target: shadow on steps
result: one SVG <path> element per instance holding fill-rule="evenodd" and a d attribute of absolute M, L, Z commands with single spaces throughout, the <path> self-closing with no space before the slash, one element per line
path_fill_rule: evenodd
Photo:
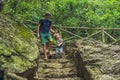
<path fill-rule="evenodd" d="M 82 80 L 89 80 L 87 79 L 92 80 L 93 80 L 91 77 L 90 73 L 89 72 L 86 68 L 82 58 L 80 54 L 81 53 L 76 53 L 74 56 L 76 66 L 77 70 L 77 76 L 82 78 Z"/>

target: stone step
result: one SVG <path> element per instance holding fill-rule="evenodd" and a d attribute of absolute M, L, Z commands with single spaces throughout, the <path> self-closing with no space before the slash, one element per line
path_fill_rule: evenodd
<path fill-rule="evenodd" d="M 40 62 L 39 67 L 46 68 L 48 68 L 59 69 L 64 68 L 75 67 L 75 65 L 71 63 L 67 63 L 63 64 L 59 63 L 41 63 Z"/>
<path fill-rule="evenodd" d="M 36 80 L 82 80 L 78 77 L 73 77 L 75 78 L 40 78 Z"/>
<path fill-rule="evenodd" d="M 76 69 L 73 67 L 69 68 L 65 68 L 59 69 L 53 69 L 49 68 L 51 69 L 47 68 L 48 69 L 40 68 L 38 69 L 38 73 L 43 74 L 48 74 L 52 72 L 57 73 L 71 73 L 72 72 L 76 73 Z"/>
<path fill-rule="evenodd" d="M 64 54 L 62 54 L 62 58 L 65 58 L 63 59 L 68 58 L 68 55 Z M 60 58 L 56 58 L 56 54 L 52 54 L 52 59 L 58 59 Z M 44 59 L 44 54 L 43 53 L 38 56 L 42 59 Z"/>
<path fill-rule="evenodd" d="M 39 74 L 38 77 L 41 78 L 71 78 L 76 77 L 78 76 L 74 73 L 61 73 L 57 72 L 59 73 L 53 72 L 45 74 L 43 74 L 37 73 Z"/>
<path fill-rule="evenodd" d="M 49 63 L 56 63 L 57 62 L 62 63 L 73 62 L 69 60 L 64 58 L 60 58 L 62 59 L 50 59 L 46 60 L 42 59 L 39 59 L 39 63 L 46 63 L 44 62 Z"/>
<path fill-rule="evenodd" d="M 41 54 L 40 57 L 39 61 L 38 65 L 39 63 L 39 68 L 37 72 L 37 76 L 36 80 L 81 80 L 81 79 L 77 77 L 76 71 L 76 67 L 73 61 L 69 59 L 68 60 L 66 56 L 68 56 L 64 54 L 62 59 L 61 57 L 60 59 L 52 57 L 52 59 L 45 60 L 41 58 L 43 57 L 44 59 L 44 55 Z M 55 55 L 56 54 L 52 55 L 55 56 Z"/>

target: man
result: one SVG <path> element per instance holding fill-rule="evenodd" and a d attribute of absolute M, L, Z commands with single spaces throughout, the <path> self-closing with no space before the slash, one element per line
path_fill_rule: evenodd
<path fill-rule="evenodd" d="M 44 59 L 48 59 L 48 57 L 46 51 L 46 47 L 47 39 L 49 42 L 49 47 L 48 52 L 51 57 L 51 53 L 52 41 L 51 33 L 50 32 L 54 33 L 54 31 L 52 29 L 52 22 L 50 21 L 50 17 L 51 17 L 50 13 L 46 13 L 45 16 L 45 18 L 40 20 L 38 25 L 37 34 L 38 34 L 38 38 L 40 38 L 43 46 L 44 58 Z"/>

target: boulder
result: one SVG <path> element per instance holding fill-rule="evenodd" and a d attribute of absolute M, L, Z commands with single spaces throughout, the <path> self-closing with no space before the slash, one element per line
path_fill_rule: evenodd
<path fill-rule="evenodd" d="M 1 67 L 5 69 L 7 68 L 10 72 L 19 73 L 20 73 L 24 72 L 30 68 L 31 68 L 35 66 L 34 61 L 38 56 L 38 49 L 37 44 L 36 46 L 37 41 L 36 37 L 34 35 L 31 30 L 17 22 L 12 20 L 4 15 L 0 14 L 0 67 Z"/>

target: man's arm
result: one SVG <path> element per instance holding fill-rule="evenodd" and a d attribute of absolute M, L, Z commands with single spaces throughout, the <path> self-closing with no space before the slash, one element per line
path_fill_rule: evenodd
<path fill-rule="evenodd" d="M 40 24 L 38 24 L 37 31 L 37 37 L 39 38 L 40 37 L 40 33 L 39 28 L 40 30 Z"/>
<path fill-rule="evenodd" d="M 52 29 L 52 24 L 50 27 L 50 32 L 52 33 L 56 32 Z"/>

